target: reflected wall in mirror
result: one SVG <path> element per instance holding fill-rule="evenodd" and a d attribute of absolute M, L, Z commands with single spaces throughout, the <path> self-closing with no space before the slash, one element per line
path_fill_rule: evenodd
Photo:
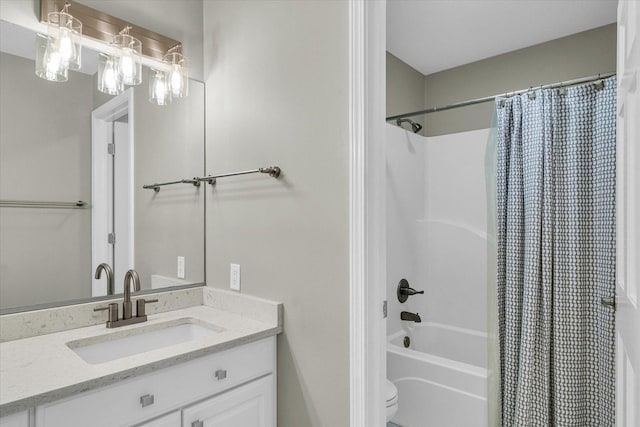
<path fill-rule="evenodd" d="M 82 69 L 70 72 L 68 82 L 56 83 L 43 80 L 34 75 L 35 33 L 10 23 L 0 21 L 0 198 L 0 312 L 11 312 L 20 307 L 54 304 L 108 295 L 107 283 L 104 273 L 100 280 L 93 278 L 96 267 L 104 261 L 114 268 L 115 293 L 122 293 L 124 273 L 134 267 L 140 275 L 143 290 L 191 284 L 204 282 L 204 201 L 206 186 L 179 185 L 163 187 L 161 192 L 143 189 L 143 185 L 204 175 L 204 83 L 190 80 L 189 96 L 162 107 L 148 103 L 148 70 L 143 70 L 143 85 L 131 87 L 119 96 L 105 95 L 97 90 L 97 53 L 84 48 Z M 5 201 L 86 202 L 83 207 L 16 207 L 7 205 Z M 184 257 L 184 274 L 177 274 L 178 257 Z"/>

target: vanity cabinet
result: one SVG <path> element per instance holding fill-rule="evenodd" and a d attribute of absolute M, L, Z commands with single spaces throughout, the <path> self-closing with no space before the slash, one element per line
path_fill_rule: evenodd
<path fill-rule="evenodd" d="M 23 411 L 25 412 L 21 412 L 5 416 L 0 417 L 0 427 L 30 427 L 29 422 L 29 416 L 28 411 Z"/>
<path fill-rule="evenodd" d="M 274 427 L 274 387 L 273 374 L 265 377 L 187 408 L 183 412 L 183 427 L 249 427 Z"/>
<path fill-rule="evenodd" d="M 275 403 L 274 378 L 275 370 L 275 336 L 262 340 L 198 358 L 105 387 L 76 395 L 66 399 L 36 407 L 36 427 L 72 427 L 77 426 L 108 427 L 140 425 L 146 427 L 178 427 L 181 413 L 190 414 L 193 408 L 209 403 L 203 417 L 214 417 L 215 423 L 204 422 L 203 426 L 241 425 L 245 427 L 265 427 L 274 425 Z M 248 424 L 224 424 L 225 419 L 254 420 Z M 190 422 L 182 425 L 191 426 Z"/>

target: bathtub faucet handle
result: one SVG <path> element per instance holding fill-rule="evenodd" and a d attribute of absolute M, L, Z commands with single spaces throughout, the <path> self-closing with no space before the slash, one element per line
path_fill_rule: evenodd
<path fill-rule="evenodd" d="M 424 294 L 424 291 L 417 291 L 409 286 L 409 282 L 405 279 L 401 279 L 398 285 L 397 290 L 397 297 L 400 303 L 405 303 L 409 296 L 419 294 Z"/>

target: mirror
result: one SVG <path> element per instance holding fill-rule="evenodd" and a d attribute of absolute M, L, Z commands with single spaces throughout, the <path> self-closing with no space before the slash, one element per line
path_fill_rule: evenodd
<path fill-rule="evenodd" d="M 143 189 L 144 185 L 204 176 L 204 83 L 190 80 L 189 95 L 162 107 L 149 103 L 149 69 L 143 69 L 143 84 L 128 88 L 122 95 L 110 96 L 97 91 L 97 52 L 83 48 L 81 71 L 69 71 L 68 82 L 46 82 L 35 75 L 35 33 L 10 23 L 0 21 L 0 190 L 0 314 L 106 296 L 109 292 L 105 275 L 100 280 L 93 277 L 97 266 L 105 261 L 114 269 L 114 294 L 122 293 L 124 274 L 132 267 L 140 274 L 142 291 L 204 283 L 204 199 L 207 185 L 180 184 L 162 187 L 161 191 Z M 72 206 L 35 206 L 41 202 L 63 202 Z M 85 204 L 73 207 L 78 200 Z M 184 261 L 179 269 L 179 258 Z"/>

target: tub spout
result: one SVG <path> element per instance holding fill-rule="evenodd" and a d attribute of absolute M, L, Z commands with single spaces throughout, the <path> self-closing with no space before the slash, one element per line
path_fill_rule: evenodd
<path fill-rule="evenodd" d="M 413 313 L 405 311 L 401 311 L 401 320 L 410 321 L 417 322 L 415 323 L 420 323 L 421 319 L 418 313 Z"/>

